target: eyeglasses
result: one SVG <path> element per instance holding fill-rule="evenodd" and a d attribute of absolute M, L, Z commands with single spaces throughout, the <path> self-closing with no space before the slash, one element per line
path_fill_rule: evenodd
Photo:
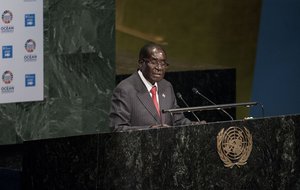
<path fill-rule="evenodd" d="M 165 68 L 169 66 L 169 65 L 170 64 L 165 61 L 160 61 L 156 59 L 150 59 L 144 58 L 143 60 L 147 61 L 148 63 L 149 64 L 153 66 L 159 66 L 163 68 Z"/>

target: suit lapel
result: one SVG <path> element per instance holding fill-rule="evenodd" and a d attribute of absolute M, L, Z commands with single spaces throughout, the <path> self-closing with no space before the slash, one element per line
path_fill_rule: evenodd
<path fill-rule="evenodd" d="M 160 120 L 157 112 L 152 100 L 150 96 L 147 91 L 147 93 L 138 93 L 138 95 L 137 95 L 139 99 L 139 100 L 150 113 L 159 123 L 160 121 Z"/>

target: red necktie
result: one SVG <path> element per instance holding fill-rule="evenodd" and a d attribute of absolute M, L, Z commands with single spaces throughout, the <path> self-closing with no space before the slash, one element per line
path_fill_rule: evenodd
<path fill-rule="evenodd" d="M 150 91 L 152 95 L 152 99 L 158 113 L 159 116 L 160 114 L 159 105 L 158 104 L 156 96 L 156 86 L 153 86 L 151 90 Z"/>

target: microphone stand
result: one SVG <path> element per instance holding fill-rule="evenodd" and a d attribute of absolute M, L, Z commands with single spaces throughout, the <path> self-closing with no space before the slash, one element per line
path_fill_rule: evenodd
<path fill-rule="evenodd" d="M 179 99 L 184 103 L 186 107 L 190 107 L 189 106 L 183 98 L 181 94 L 182 93 L 177 92 L 176 94 Z M 200 120 L 194 112 L 191 112 L 192 114 L 200 124 L 201 121 Z"/>
<path fill-rule="evenodd" d="M 213 105 L 216 105 L 216 103 L 215 103 L 208 98 L 197 90 L 198 89 L 194 88 L 192 90 L 194 93 L 199 95 L 205 99 Z M 224 113 L 232 120 L 234 120 L 232 116 L 226 111 L 224 109 L 220 108 L 219 110 L 220 110 Z"/>

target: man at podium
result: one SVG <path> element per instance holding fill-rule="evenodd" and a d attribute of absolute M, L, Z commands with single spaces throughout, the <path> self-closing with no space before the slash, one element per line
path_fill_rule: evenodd
<path fill-rule="evenodd" d="M 165 51 L 159 44 L 150 43 L 143 46 L 140 50 L 137 71 L 127 78 L 120 82 L 114 90 L 111 102 L 111 108 L 109 116 L 110 122 L 110 126 L 113 130 L 118 131 L 137 129 L 141 129 L 163 127 L 189 124 L 192 122 L 181 113 L 172 114 L 168 113 L 162 113 L 161 110 L 178 108 L 178 107 L 173 87 L 170 82 L 164 79 L 165 72 L 169 65 Z"/>

